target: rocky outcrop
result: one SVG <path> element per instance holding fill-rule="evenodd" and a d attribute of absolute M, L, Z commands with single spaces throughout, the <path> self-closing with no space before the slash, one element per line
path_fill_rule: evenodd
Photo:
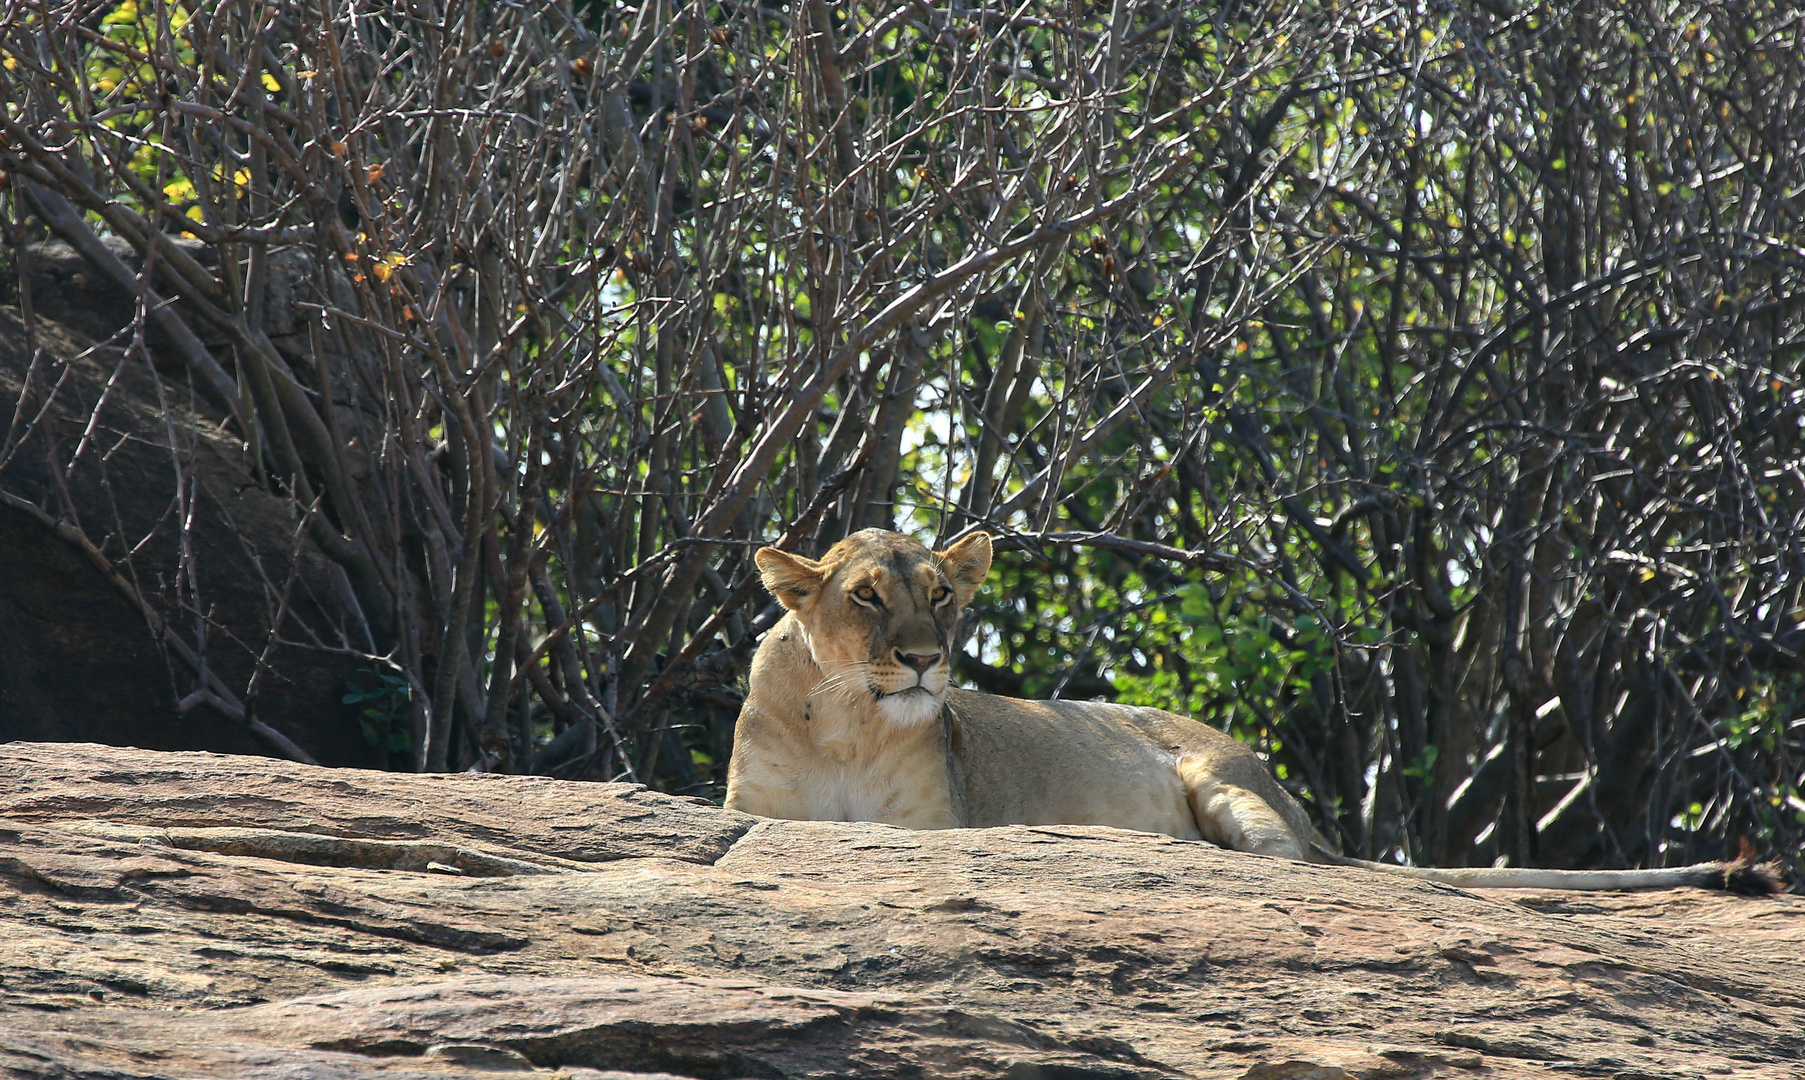
<path fill-rule="evenodd" d="M 0 270 L 0 624 L 0 739 L 92 741 L 152 748 L 272 753 L 253 725 L 194 694 L 213 679 L 240 696 L 256 689 L 254 716 L 320 762 L 337 765 L 381 765 L 388 754 L 369 745 L 344 695 L 372 664 L 357 659 L 332 630 L 345 622 L 334 570 L 314 548 L 300 539 L 293 509 L 260 481 L 246 447 L 178 377 L 180 365 L 151 323 L 144 326 L 146 353 L 127 350 L 136 332 L 131 296 L 60 241 L 19 250 L 24 276 Z M 271 325 L 279 343 L 295 340 L 292 259 L 273 278 L 267 307 L 286 314 Z M 141 604 L 174 629 L 201 664 L 187 662 L 149 623 Z M 129 247 L 112 240 L 114 257 L 130 260 Z"/>
<path fill-rule="evenodd" d="M 1475 893 L 1222 851 L 1203 843 L 1090 827 L 1022 827 L 927 834 L 863 824 L 768 822 L 634 787 L 480 775 L 420 776 L 316 768 L 262 759 L 16 743 L 0 747 L 0 1069 L 10 1077 L 434 1077 L 505 1074 L 595 1077 L 608 1070 L 696 1077 L 1018 1077 L 1022 1078 L 1547 1076 L 1796 1078 L 1805 1052 L 1805 899 L 1746 899 L 1691 890 L 1637 894 Z"/>

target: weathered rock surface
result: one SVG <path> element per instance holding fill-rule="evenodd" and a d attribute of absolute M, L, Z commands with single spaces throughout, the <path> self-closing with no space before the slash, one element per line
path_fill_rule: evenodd
<path fill-rule="evenodd" d="M 42 744 L 0 745 L 0 1075 L 15 1077 L 439 1077 L 476 1075 L 749 1077 L 1290 1078 L 1459 1076 L 1801 1077 L 1805 1068 L 1805 898 L 1746 899 L 1690 890 L 1623 895 L 1461 891 L 1220 851 L 1206 844 L 1097 828 L 1044 827 L 919 834 L 877 825 L 766 822 L 629 787 L 502 777 L 422 777 L 313 768 L 259 759 Z"/>
<path fill-rule="evenodd" d="M 306 647 L 314 638 L 333 643 L 332 626 L 342 623 L 328 562 L 307 543 L 297 548 L 295 514 L 256 479 L 251 456 L 178 381 L 159 386 L 144 362 L 125 353 L 134 333 L 132 300 L 64 245 L 32 245 L 19 253 L 35 314 L 28 330 L 10 254 L 0 274 L 0 426 L 22 441 L 0 452 L 0 490 L 80 523 L 90 542 L 234 692 L 244 694 L 269 636 L 271 611 L 287 612 L 256 705 L 259 718 L 326 765 L 380 765 L 387 755 L 365 743 L 355 707 L 340 702 L 349 682 L 367 665 L 346 653 Z M 179 750 L 269 752 L 242 724 L 206 705 L 184 709 L 177 704 L 201 684 L 196 672 L 166 649 L 139 610 L 69 541 L 17 506 L 0 505 L 0 740 L 91 741 Z M 198 602 L 207 611 L 211 635 L 203 641 L 194 634 L 192 608 Z M 178 459 L 193 500 L 184 509 L 174 503 Z M 206 592 L 180 592 L 185 557 Z M 159 368 L 164 362 L 152 332 L 147 340 Z M 41 413 L 39 426 L 28 438 L 23 423 Z M 184 549 L 178 535 L 185 520 L 193 530 Z M 276 600 L 294 574 L 285 610 Z"/>

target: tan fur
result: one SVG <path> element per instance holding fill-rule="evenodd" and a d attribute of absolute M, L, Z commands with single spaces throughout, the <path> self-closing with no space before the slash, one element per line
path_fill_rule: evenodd
<path fill-rule="evenodd" d="M 1367 863 L 1334 854 L 1317 845 L 1307 812 L 1274 780 L 1256 753 L 1222 732 L 1164 710 L 1094 702 L 1026 701 L 949 688 L 951 650 L 959 612 L 973 596 L 991 565 L 991 541 L 979 532 L 939 553 L 897 533 L 866 529 L 836 544 L 818 561 L 765 548 L 756 554 L 765 585 L 789 609 L 753 658 L 749 692 L 738 722 L 728 776 L 727 807 L 762 816 L 806 820 L 864 820 L 924 829 L 1025 824 L 1096 824 L 1205 840 L 1236 851 L 1374 869 L 1470 887 L 1625 888 L 1695 884 L 1737 887 L 1736 865 L 1711 864 L 1652 871 L 1437 870 Z"/>

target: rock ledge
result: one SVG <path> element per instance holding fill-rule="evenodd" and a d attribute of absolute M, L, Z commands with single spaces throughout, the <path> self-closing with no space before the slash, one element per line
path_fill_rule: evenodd
<path fill-rule="evenodd" d="M 1692 890 L 1615 895 L 1511 891 L 1479 895 L 1349 870 L 1295 865 L 1156 836 L 1089 827 L 1027 827 L 920 834 L 877 825 L 768 822 L 623 785 L 581 785 L 518 777 L 429 777 L 315 768 L 255 758 L 15 742 L 0 747 L 0 1068 L 4 1077 L 401 1078 L 481 1075 L 742 1077 L 1289 1078 L 1474 1076 L 1751 1077 L 1796 1080 L 1805 1052 L 1805 899 L 1750 899 Z"/>

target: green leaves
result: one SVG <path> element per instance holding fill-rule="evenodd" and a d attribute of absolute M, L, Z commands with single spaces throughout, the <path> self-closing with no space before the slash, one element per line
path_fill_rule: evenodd
<path fill-rule="evenodd" d="M 347 692 L 340 698 L 343 704 L 363 704 L 359 714 L 360 727 L 366 743 L 389 754 L 406 754 L 412 747 L 411 723 L 412 719 L 410 684 L 407 679 L 391 672 L 364 669 L 347 681 Z"/>
<path fill-rule="evenodd" d="M 1426 781 L 1433 777 L 1441 749 L 1435 745 L 1427 745 L 1414 762 L 1402 768 L 1402 775 L 1421 781 Z"/>
<path fill-rule="evenodd" d="M 1333 649 L 1316 618 L 1304 614 L 1286 625 L 1269 606 L 1271 595 L 1259 578 L 1250 574 L 1233 581 L 1216 596 L 1201 582 L 1185 583 L 1163 602 L 1125 620 L 1118 639 L 1128 633 L 1152 646 L 1141 650 L 1152 658 L 1151 670 L 1144 673 L 1118 669 L 1114 678 L 1123 702 L 1192 712 L 1251 742 L 1260 740 L 1275 716 L 1282 716 L 1310 690 L 1313 679 L 1333 669 Z M 1164 615 L 1175 608 L 1182 634 Z"/>
<path fill-rule="evenodd" d="M 1220 639 L 1220 632 L 1212 625 L 1205 625 L 1213 622 L 1216 613 L 1206 588 L 1200 583 L 1190 583 L 1179 590 L 1180 602 L 1179 611 L 1180 617 L 1185 623 L 1198 627 L 1205 627 L 1200 633 L 1206 633 Z"/>

